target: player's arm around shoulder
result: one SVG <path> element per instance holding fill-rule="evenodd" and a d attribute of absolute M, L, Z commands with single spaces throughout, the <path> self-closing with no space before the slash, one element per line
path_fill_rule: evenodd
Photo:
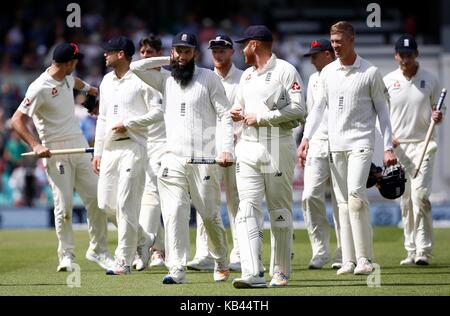
<path fill-rule="evenodd" d="M 142 80 L 149 85 L 163 94 L 164 90 L 165 80 L 169 77 L 169 73 L 159 71 L 155 69 L 165 65 L 169 65 L 170 63 L 171 57 L 167 56 L 162 57 L 154 57 L 142 59 L 131 63 L 130 66 L 130 70 L 138 76 Z"/>

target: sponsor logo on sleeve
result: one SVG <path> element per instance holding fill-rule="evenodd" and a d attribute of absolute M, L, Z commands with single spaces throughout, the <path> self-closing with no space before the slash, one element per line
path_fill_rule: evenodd
<path fill-rule="evenodd" d="M 55 87 L 53 88 L 52 88 L 51 92 L 51 96 L 54 97 L 58 95 L 58 91 Z"/>
<path fill-rule="evenodd" d="M 31 100 L 28 98 L 26 98 L 22 101 L 22 105 L 26 107 L 29 107 L 31 104 Z"/>
<path fill-rule="evenodd" d="M 291 88 L 293 92 L 300 92 L 301 88 L 300 84 L 298 82 L 294 82 L 294 83 Z"/>

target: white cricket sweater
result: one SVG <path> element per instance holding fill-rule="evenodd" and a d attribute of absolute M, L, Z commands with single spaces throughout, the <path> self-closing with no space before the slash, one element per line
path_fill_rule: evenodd
<path fill-rule="evenodd" d="M 418 71 L 414 77 L 407 81 L 400 68 L 388 74 L 384 77 L 384 81 L 389 93 L 390 100 L 389 105 L 391 122 L 394 136 L 402 143 L 411 142 L 419 142 L 424 140 L 431 122 L 432 106 L 437 104 L 440 94 L 440 89 L 437 78 L 428 71 L 419 67 Z"/>
<path fill-rule="evenodd" d="M 376 67 L 358 55 L 353 65 L 347 66 L 342 65 L 339 59 L 329 64 L 323 68 L 320 74 L 318 98 L 315 102 L 313 109 L 306 122 L 304 138 L 311 139 L 320 124 L 323 110 L 328 106 L 328 136 L 331 151 L 346 151 L 363 148 L 374 148 L 376 119 L 378 117 L 383 137 L 385 150 L 392 149 L 392 132 L 387 105 L 387 92 L 380 73 Z"/>

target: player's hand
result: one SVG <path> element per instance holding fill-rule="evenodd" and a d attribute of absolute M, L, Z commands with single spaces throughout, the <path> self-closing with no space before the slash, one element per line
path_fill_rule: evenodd
<path fill-rule="evenodd" d="M 38 145 L 33 146 L 33 150 L 39 158 L 50 158 L 51 156 L 50 150 L 41 144 L 36 144 Z"/>
<path fill-rule="evenodd" d="M 392 142 L 393 148 L 395 148 L 399 146 L 400 144 L 399 140 L 393 136 L 392 138 Z"/>
<path fill-rule="evenodd" d="M 219 156 L 218 163 L 221 167 L 228 167 L 232 165 L 233 163 L 233 158 L 231 153 L 226 152 L 222 152 Z"/>
<path fill-rule="evenodd" d="M 297 153 L 298 158 L 301 159 L 306 160 L 307 155 L 309 148 L 309 139 L 305 138 L 303 138 L 298 148 Z"/>
<path fill-rule="evenodd" d="M 87 93 L 88 95 L 97 96 L 99 95 L 99 91 L 97 87 L 95 87 L 91 86 L 91 87 Z"/>
<path fill-rule="evenodd" d="M 92 162 L 92 166 L 93 170 L 96 175 L 99 175 L 100 169 L 101 156 L 94 156 Z"/>
<path fill-rule="evenodd" d="M 384 165 L 388 167 L 389 166 L 397 164 L 397 157 L 393 151 L 394 150 L 386 150 L 384 153 Z"/>
<path fill-rule="evenodd" d="M 242 121 L 245 118 L 241 115 L 242 109 L 241 107 L 233 107 L 230 111 L 230 115 L 233 121 L 236 122 Z"/>
<path fill-rule="evenodd" d="M 118 123 L 111 129 L 117 133 L 125 133 L 127 130 L 125 126 L 124 126 L 122 122 L 120 122 Z"/>
<path fill-rule="evenodd" d="M 432 115 L 432 119 L 436 124 L 440 123 L 443 117 L 443 115 L 441 111 L 437 111 L 435 106 L 433 106 Z"/>
<path fill-rule="evenodd" d="M 256 126 L 258 125 L 257 120 L 256 114 L 254 113 L 247 113 L 244 118 L 244 123 L 248 125 L 246 126 Z"/>

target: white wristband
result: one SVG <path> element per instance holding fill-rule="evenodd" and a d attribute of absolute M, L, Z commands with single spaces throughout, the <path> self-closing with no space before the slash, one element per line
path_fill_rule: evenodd
<path fill-rule="evenodd" d="M 83 81 L 82 81 L 84 84 L 83 88 L 80 89 L 80 91 L 85 92 L 89 92 L 90 88 L 91 90 L 91 85 L 90 85 L 87 83 Z"/>

